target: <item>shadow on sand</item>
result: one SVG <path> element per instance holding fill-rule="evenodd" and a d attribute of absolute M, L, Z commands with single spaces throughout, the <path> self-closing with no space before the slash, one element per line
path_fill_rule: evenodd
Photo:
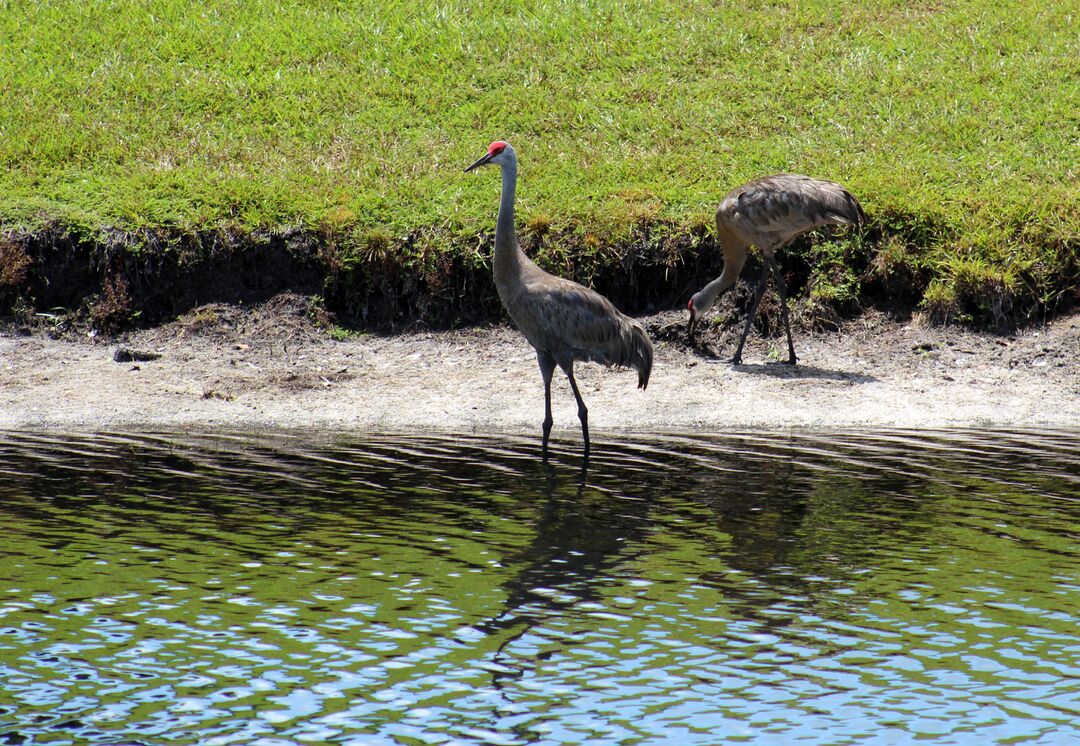
<path fill-rule="evenodd" d="M 743 363 L 731 366 L 735 371 L 759 375 L 764 375 L 778 378 L 831 380 L 844 381 L 855 383 L 868 383 L 878 381 L 876 377 L 867 374 L 828 369 L 800 364 L 792 365 L 784 362 L 761 364 L 749 364 Z M 718 364 L 725 361 L 717 360 Z"/>
<path fill-rule="evenodd" d="M 792 365 L 786 362 L 754 363 L 746 363 L 732 364 L 729 357 L 717 356 L 699 347 L 694 350 L 705 364 L 728 365 L 736 372 L 768 376 L 778 378 L 805 380 L 813 379 L 842 381 L 861 384 L 874 382 L 878 380 L 875 376 L 863 373 L 829 369 L 801 364 Z"/>

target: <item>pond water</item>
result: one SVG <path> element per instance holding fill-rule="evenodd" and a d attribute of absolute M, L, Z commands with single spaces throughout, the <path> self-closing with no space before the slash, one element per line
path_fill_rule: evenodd
<path fill-rule="evenodd" d="M 599 438 L 583 471 L 577 441 L 556 442 L 551 465 L 538 464 L 538 437 L 162 434 L 0 434 L 0 744 L 769 743 L 1065 743 L 1075 738 L 1080 692 L 1080 553 L 1080 433 L 901 432 Z"/>

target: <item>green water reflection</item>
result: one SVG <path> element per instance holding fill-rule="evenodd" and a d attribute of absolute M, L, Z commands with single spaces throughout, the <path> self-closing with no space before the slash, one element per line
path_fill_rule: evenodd
<path fill-rule="evenodd" d="M 847 743 L 1062 743 L 1078 736 L 1077 521 L 1080 515 L 1080 433 L 896 433 L 631 439 L 600 442 L 585 473 L 570 443 L 549 468 L 537 463 L 535 442 L 508 438 L 162 435 L 0 436 L 0 681 L 0 743 L 470 743 L 672 742 Z"/>

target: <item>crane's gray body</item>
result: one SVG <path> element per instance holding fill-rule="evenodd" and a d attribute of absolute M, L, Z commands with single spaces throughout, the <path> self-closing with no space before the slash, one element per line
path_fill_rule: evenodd
<path fill-rule="evenodd" d="M 843 187 L 835 183 L 798 174 L 777 174 L 755 179 L 731 191 L 722 201 L 716 213 L 717 228 L 724 234 L 737 237 L 737 243 L 756 246 L 764 253 L 769 255 L 801 233 L 823 225 L 861 222 L 865 218 L 860 203 Z"/>
<path fill-rule="evenodd" d="M 496 286 L 505 308 L 514 323 L 537 351 L 548 352 L 564 369 L 576 361 L 587 361 L 609 366 L 631 367 L 638 370 L 640 388 L 647 386 L 652 362 L 652 345 L 643 327 L 636 321 L 620 313 L 610 301 L 594 291 L 578 284 L 546 273 L 522 254 L 516 258 L 521 270 L 513 275 L 499 271 L 500 266 L 507 258 L 496 251 Z"/>

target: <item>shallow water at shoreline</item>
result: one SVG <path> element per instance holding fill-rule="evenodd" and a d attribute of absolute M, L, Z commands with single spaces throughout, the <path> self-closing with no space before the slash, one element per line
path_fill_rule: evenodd
<path fill-rule="evenodd" d="M 886 431 L 601 438 L 584 469 L 576 440 L 559 441 L 550 467 L 538 463 L 538 438 L 187 433 L 71 435 L 0 432 L 0 509 L 3 519 L 0 619 L 0 743 L 139 743 L 651 742 L 958 743 L 1001 741 L 1052 744 L 1073 737 L 1080 665 L 1075 617 L 1078 571 L 1076 527 L 1080 512 L 1080 432 Z"/>

